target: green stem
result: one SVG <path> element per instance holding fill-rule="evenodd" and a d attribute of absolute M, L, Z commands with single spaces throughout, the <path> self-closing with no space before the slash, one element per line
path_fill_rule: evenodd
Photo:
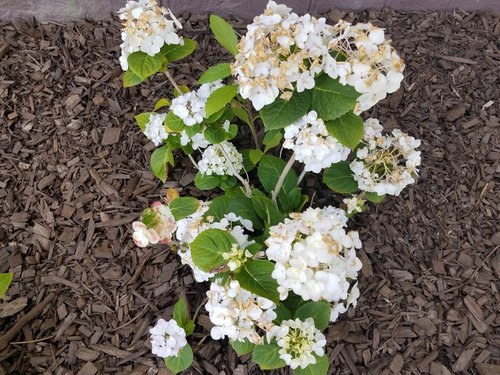
<path fill-rule="evenodd" d="M 176 91 L 177 91 L 179 95 L 181 95 L 183 94 L 179 87 L 173 78 L 170 74 L 167 68 L 165 71 L 165 73 L 167 77 L 174 87 Z"/>
<path fill-rule="evenodd" d="M 279 178 L 275 188 L 272 194 L 272 199 L 277 207 L 277 203 L 276 199 L 288 173 L 292 167 L 292 166 L 295 161 L 295 154 L 293 153 L 284 168 Z"/>
<path fill-rule="evenodd" d="M 245 194 L 248 198 L 252 196 L 251 188 L 248 181 L 243 178 L 235 169 L 233 165 L 223 147 L 219 144 L 217 144 L 217 145 L 221 152 L 228 162 L 229 166 L 233 173 L 236 178 L 242 183 L 245 188 Z"/>
<path fill-rule="evenodd" d="M 252 135 L 253 139 L 257 149 L 260 149 L 261 147 L 256 131 L 254 124 L 254 119 L 252 111 L 252 109 L 250 101 L 247 101 L 247 112 L 249 116 L 249 125 Z"/>

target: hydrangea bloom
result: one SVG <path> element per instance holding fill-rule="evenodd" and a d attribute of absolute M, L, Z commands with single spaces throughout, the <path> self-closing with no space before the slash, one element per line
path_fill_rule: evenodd
<path fill-rule="evenodd" d="M 332 164 L 347 159 L 350 152 L 349 148 L 344 146 L 335 138 L 330 136 L 322 119 L 318 118 L 316 111 L 311 111 L 297 122 L 285 127 L 283 147 L 294 151 L 297 160 L 305 164 L 304 170 L 319 173 L 323 168 L 327 168 Z"/>
<path fill-rule="evenodd" d="M 315 327 L 313 318 L 307 318 L 304 322 L 299 319 L 282 321 L 281 325 L 271 328 L 268 338 L 275 337 L 280 348 L 279 353 L 280 358 L 293 369 L 300 367 L 303 369 L 311 364 L 317 363 L 314 354 L 320 357 L 324 355 L 324 348 L 326 344 L 326 337 Z"/>
<path fill-rule="evenodd" d="M 240 172 L 243 168 L 243 156 L 239 153 L 234 145 L 226 140 L 221 143 L 209 146 L 203 153 L 202 158 L 199 162 L 198 165 L 200 173 L 208 175 L 227 175 L 231 176 Z"/>
<path fill-rule="evenodd" d="M 420 146 L 420 140 L 414 138 L 402 132 L 398 129 L 394 129 L 390 135 L 381 135 L 381 126 L 376 119 L 368 119 L 365 123 L 365 127 L 364 136 L 362 140 L 362 145 L 357 151 L 355 160 L 350 163 L 350 167 L 354 174 L 353 177 L 358 183 L 359 188 L 364 191 L 376 193 L 380 195 L 388 194 L 397 196 L 408 185 L 415 182 L 414 176 L 419 172 L 417 168 L 420 164 L 420 151 L 414 150 Z"/>
<path fill-rule="evenodd" d="M 215 81 L 215 82 L 204 84 L 196 91 L 192 91 L 179 96 L 173 99 L 170 108 L 176 116 L 182 119 L 185 125 L 190 126 L 201 123 L 205 119 L 206 115 L 205 108 L 207 100 L 211 93 L 217 89 L 223 86 L 222 81 Z"/>
<path fill-rule="evenodd" d="M 357 279 L 357 273 L 361 268 L 361 261 L 356 257 L 355 248 L 362 248 L 358 233 L 354 231 L 346 232 L 344 228 L 347 223 L 347 217 L 343 210 L 329 206 L 324 208 L 308 208 L 305 212 L 289 214 L 292 218 L 270 228 L 270 236 L 265 242 L 267 246 L 266 254 L 269 259 L 276 262 L 272 277 L 276 279 L 279 285 L 280 300 L 286 299 L 290 290 L 306 300 L 317 301 L 321 299 L 332 302 L 347 299 L 350 286 L 349 280 Z"/>
<path fill-rule="evenodd" d="M 263 338 L 257 333 L 257 327 L 267 331 L 273 325 L 272 321 L 277 318 L 274 310 L 276 306 L 272 301 L 258 296 L 242 288 L 236 280 L 230 281 L 228 285 L 223 285 L 219 278 L 216 281 L 212 283 L 210 289 L 207 293 L 208 300 L 205 307 L 214 326 L 211 331 L 212 338 L 219 340 L 226 336 L 232 340 L 239 341 L 246 339 L 255 344 L 259 344 L 263 343 Z"/>
<path fill-rule="evenodd" d="M 187 344 L 186 338 L 186 334 L 183 328 L 179 327 L 176 321 L 172 319 L 167 322 L 163 319 L 160 319 L 154 327 L 150 329 L 152 349 L 152 353 L 163 358 L 177 356 L 185 345 Z"/>
<path fill-rule="evenodd" d="M 155 145 L 155 146 L 159 146 L 162 142 L 168 138 L 168 134 L 165 128 L 164 123 L 165 118 L 167 114 L 152 114 L 149 119 L 149 122 L 146 124 L 144 132 L 147 138 L 151 140 Z"/>
<path fill-rule="evenodd" d="M 125 7 L 118 11 L 119 15 L 124 27 L 121 34 L 123 42 L 120 46 L 121 50 L 120 63 L 124 71 L 128 70 L 128 56 L 134 52 L 141 51 L 151 56 L 157 55 L 164 44 L 183 44 L 183 39 L 178 36 L 176 32 L 176 28 L 181 30 L 182 26 L 169 9 L 157 6 L 157 0 L 140 0 L 138 1 L 128 1 Z M 164 17 L 168 15 L 171 19 Z"/>
<path fill-rule="evenodd" d="M 173 234 L 177 227 L 175 220 L 168 206 L 157 201 L 152 204 L 151 208 L 144 210 L 142 217 L 142 222 L 134 222 L 132 225 L 134 230 L 133 239 L 136 245 L 140 247 L 144 247 L 151 243 L 151 244 L 155 244 L 159 242 L 166 244 L 170 243 Z"/>
<path fill-rule="evenodd" d="M 363 211 L 364 210 L 364 206 L 365 200 L 361 198 L 358 196 L 353 196 L 350 198 L 345 198 L 344 197 L 343 202 L 346 206 L 346 213 L 349 215 L 359 213 Z"/>

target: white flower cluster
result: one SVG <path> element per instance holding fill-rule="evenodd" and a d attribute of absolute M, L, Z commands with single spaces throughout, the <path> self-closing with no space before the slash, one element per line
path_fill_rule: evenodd
<path fill-rule="evenodd" d="M 394 129 L 390 135 L 381 135 L 382 127 L 376 119 L 368 119 L 365 123 L 364 135 L 362 141 L 363 146 L 358 149 L 356 155 L 356 159 L 350 163 L 350 167 L 354 174 L 353 177 L 358 183 L 359 188 L 364 191 L 376 193 L 380 195 L 388 194 L 397 196 L 408 185 L 415 182 L 414 176 L 418 173 L 417 167 L 421 164 L 420 151 L 414 150 L 420 146 L 421 141 L 402 132 L 398 129 Z"/>
<path fill-rule="evenodd" d="M 144 133 L 148 139 L 149 139 L 156 145 L 154 146 L 159 146 L 162 142 L 168 138 L 168 134 L 165 127 L 164 123 L 165 117 L 166 119 L 166 114 L 151 114 L 148 122 L 145 127 Z"/>
<path fill-rule="evenodd" d="M 208 98 L 213 91 L 223 86 L 222 81 L 215 81 L 215 82 L 204 84 L 197 90 L 188 92 L 173 99 L 170 108 L 176 116 L 182 119 L 186 126 L 192 126 L 201 123 L 206 117 L 205 107 Z"/>
<path fill-rule="evenodd" d="M 173 234 L 177 227 L 175 220 L 168 206 L 157 201 L 152 204 L 151 209 L 146 209 L 145 212 L 149 217 L 148 219 L 151 223 L 148 223 L 149 227 L 142 222 L 139 221 L 133 222 L 132 226 L 134 230 L 133 239 L 135 244 L 140 247 L 145 247 L 151 244 L 155 244 L 159 242 L 166 244 L 170 243 Z"/>
<path fill-rule="evenodd" d="M 327 168 L 332 164 L 346 159 L 350 153 L 350 149 L 341 144 L 337 139 L 329 135 L 328 131 L 322 119 L 318 117 L 316 111 L 311 111 L 295 123 L 285 127 L 283 147 L 294 151 L 297 160 L 305 164 L 304 170 L 319 173 L 323 168 Z"/>
<path fill-rule="evenodd" d="M 207 293 L 208 300 L 205 307 L 209 314 L 209 317 L 214 326 L 211 331 L 212 338 L 219 340 L 226 336 L 230 339 L 236 341 L 242 341 L 246 339 L 255 344 L 263 344 L 263 338 L 257 333 L 257 327 L 267 331 L 273 326 L 272 322 L 277 316 L 274 310 L 276 306 L 273 302 L 267 299 L 256 295 L 242 288 L 236 280 L 230 281 L 228 285 L 223 285 L 219 278 L 212 283 L 210 289 Z"/>
<path fill-rule="evenodd" d="M 359 213 L 363 211 L 364 210 L 364 206 L 365 200 L 361 198 L 358 196 L 353 196 L 350 198 L 345 198 L 344 197 L 343 202 L 346 206 L 346 213 L 349 215 Z"/>
<path fill-rule="evenodd" d="M 243 157 L 232 143 L 224 141 L 218 144 L 212 145 L 205 149 L 202 155 L 202 159 L 198 163 L 198 168 L 201 173 L 207 175 L 228 175 L 230 176 L 235 175 L 243 169 Z"/>
<path fill-rule="evenodd" d="M 347 299 L 350 286 L 349 281 L 357 278 L 357 273 L 361 268 L 361 262 L 356 256 L 355 249 L 359 249 L 362 245 L 357 232 L 351 231 L 346 233 L 347 218 L 344 210 L 329 206 L 324 208 L 309 208 L 303 212 L 290 214 L 291 219 L 285 219 L 284 223 L 271 227 L 269 237 L 265 242 L 267 246 L 266 254 L 269 259 L 276 262 L 272 277 L 276 279 L 279 285 L 278 290 L 282 300 L 286 299 L 290 290 L 305 300 L 317 301 L 321 299 L 331 302 Z"/>
<path fill-rule="evenodd" d="M 169 320 L 168 322 L 160 318 L 156 325 L 150 329 L 152 349 L 152 353 L 163 358 L 177 356 L 185 345 L 187 344 L 185 330 L 179 326 L 175 320 Z"/>
<path fill-rule="evenodd" d="M 295 88 L 299 92 L 315 87 L 314 77 L 322 71 L 334 79 L 339 78 L 340 83 L 352 85 L 361 95 L 356 109 L 356 113 L 366 110 L 390 93 L 397 90 L 403 78 L 401 73 L 405 65 L 385 37 L 383 30 L 370 24 L 358 24 L 354 26 L 347 22 L 341 21 L 333 26 L 327 25 L 324 18 L 317 19 L 307 14 L 300 17 L 284 5 L 279 5 L 270 0 L 264 13 L 254 18 L 253 23 L 247 26 L 247 34 L 239 41 L 237 58 L 232 66 L 232 70 L 237 79 L 241 96 L 250 99 L 257 110 L 271 103 L 279 96 L 287 101 Z"/>
<path fill-rule="evenodd" d="M 280 348 L 279 353 L 281 359 L 293 369 L 300 367 L 303 369 L 312 364 L 316 363 L 315 353 L 319 358 L 325 354 L 324 348 L 326 344 L 326 337 L 315 327 L 313 318 L 307 318 L 304 322 L 299 319 L 282 321 L 280 326 L 271 327 L 268 337 L 275 337 Z"/>
<path fill-rule="evenodd" d="M 253 257 L 253 254 L 247 250 L 240 249 L 237 244 L 233 244 L 231 250 L 222 254 L 223 259 L 227 261 L 227 265 L 230 271 L 232 272 L 238 269 L 244 265 L 249 258 Z"/>
<path fill-rule="evenodd" d="M 140 0 L 138 1 L 128 1 L 125 7 L 118 11 L 119 15 L 124 27 L 121 34 L 123 42 L 120 46 L 121 50 L 120 63 L 124 71 L 128 70 L 128 56 L 134 52 L 141 51 L 151 56 L 157 55 L 164 44 L 183 44 L 183 39 L 177 35 L 176 29 L 182 29 L 182 25 L 168 8 L 159 7 L 156 0 Z M 164 18 L 168 15 L 171 19 Z"/>
<path fill-rule="evenodd" d="M 352 287 L 345 302 L 339 301 L 332 304 L 330 314 L 330 322 L 334 322 L 338 320 L 339 315 L 347 311 L 347 310 L 351 304 L 355 308 L 357 304 L 357 300 L 360 296 L 360 292 L 358 286 L 357 281 Z"/>

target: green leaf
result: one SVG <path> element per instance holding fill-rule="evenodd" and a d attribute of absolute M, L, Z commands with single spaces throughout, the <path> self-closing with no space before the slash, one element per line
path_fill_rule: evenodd
<path fill-rule="evenodd" d="M 234 56 L 236 56 L 238 52 L 238 39 L 234 30 L 232 26 L 227 22 L 223 19 L 215 15 L 210 15 L 210 27 L 217 41 L 224 47 Z"/>
<path fill-rule="evenodd" d="M 235 137 L 237 133 L 238 129 L 237 125 L 231 123 L 227 132 L 222 125 L 218 124 L 210 124 L 206 129 L 204 133 L 205 139 L 212 144 L 222 143 L 225 140 L 229 140 Z"/>
<path fill-rule="evenodd" d="M 201 123 L 190 126 L 186 126 L 184 130 L 185 130 L 188 137 L 192 138 L 194 135 L 202 132 L 204 128 L 204 125 Z"/>
<path fill-rule="evenodd" d="M 297 121 L 306 114 L 309 110 L 311 102 L 311 90 L 306 90 L 301 93 L 295 92 L 289 101 L 278 98 L 272 103 L 263 107 L 260 111 L 261 116 L 266 130 L 280 129 Z"/>
<path fill-rule="evenodd" d="M 316 328 L 321 331 L 325 329 L 329 322 L 330 316 L 330 305 L 328 302 L 318 301 L 320 302 L 309 301 L 300 306 L 297 310 L 294 319 L 298 318 L 304 322 L 307 318 L 313 318 Z"/>
<path fill-rule="evenodd" d="M 230 189 L 234 188 L 237 184 L 238 181 L 237 181 L 236 177 L 232 176 L 230 176 L 224 175 L 226 176 L 221 176 L 221 181 L 220 185 L 222 189 Z"/>
<path fill-rule="evenodd" d="M 165 125 L 167 126 L 168 130 L 175 132 L 180 132 L 186 128 L 186 126 L 183 121 L 182 119 L 175 115 L 173 111 L 169 111 L 166 116 L 164 122 Z"/>
<path fill-rule="evenodd" d="M 258 230 L 263 229 L 263 223 L 255 210 L 251 199 L 247 197 L 236 197 L 229 202 L 228 208 L 228 212 L 232 212 L 239 216 L 240 216 L 244 219 L 250 220 L 253 224 L 254 229 Z"/>
<path fill-rule="evenodd" d="M 187 336 L 193 332 L 194 328 L 194 322 L 188 318 L 187 313 L 187 307 L 186 302 L 183 298 L 179 298 L 178 302 L 174 305 L 173 318 L 177 322 L 179 326 L 185 330 Z"/>
<path fill-rule="evenodd" d="M 281 174 L 286 164 L 284 160 L 271 155 L 264 155 L 261 160 L 259 164 L 258 171 L 258 176 L 260 181 L 267 192 L 270 193 L 274 190 Z M 286 177 L 281 190 L 287 192 L 297 187 L 297 177 L 294 170 L 292 168 L 288 173 Z"/>
<path fill-rule="evenodd" d="M 13 279 L 13 273 L 1 273 L 0 276 L 0 298 L 2 298 L 5 294 L 7 290 Z"/>
<path fill-rule="evenodd" d="M 253 195 L 252 198 L 252 203 L 256 212 L 263 220 L 265 224 L 266 228 L 281 223 L 284 219 L 283 214 L 278 210 L 273 202 L 268 198 L 264 196 Z"/>
<path fill-rule="evenodd" d="M 357 103 L 357 99 L 360 95 L 351 85 L 341 85 L 338 79 L 333 79 L 324 73 L 316 78 L 316 83 L 312 90 L 312 107 L 324 121 L 335 119 L 345 114 L 353 109 Z"/>
<path fill-rule="evenodd" d="M 130 70 L 127 70 L 124 75 L 123 78 L 123 87 L 127 88 L 128 87 L 134 86 L 144 81 L 144 79 L 142 79 L 135 74 L 135 73 Z"/>
<path fill-rule="evenodd" d="M 303 299 L 292 291 L 288 292 L 288 297 L 281 303 L 292 313 L 290 314 L 295 315 L 296 312 L 299 307 L 305 303 Z"/>
<path fill-rule="evenodd" d="M 373 203 L 380 203 L 384 200 L 385 196 L 385 194 L 383 195 L 378 195 L 377 193 L 369 192 L 365 192 L 365 195 L 366 199 Z"/>
<path fill-rule="evenodd" d="M 235 106 L 232 108 L 235 115 L 241 120 L 250 126 L 251 124 L 249 117 L 249 116 L 246 110 L 240 107 L 236 106 Z"/>
<path fill-rule="evenodd" d="M 242 149 L 241 153 L 243 157 L 243 165 L 246 172 L 248 172 L 254 168 L 258 164 L 261 159 L 263 155 L 262 151 L 258 149 Z"/>
<path fill-rule="evenodd" d="M 279 355 L 279 350 L 282 348 L 274 341 L 269 344 L 257 345 L 254 349 L 252 359 L 253 362 L 257 363 L 262 370 L 268 370 L 277 369 L 286 366 L 285 361 L 281 359 Z"/>
<path fill-rule="evenodd" d="M 230 63 L 220 63 L 207 69 L 198 80 L 198 83 L 201 84 L 210 83 L 222 79 L 231 75 L 231 70 Z"/>
<path fill-rule="evenodd" d="M 337 163 L 333 164 L 328 168 L 324 170 L 323 177 L 323 181 L 329 188 L 338 193 L 342 193 L 347 194 L 354 192 L 358 189 L 358 185 L 352 174 L 348 161 L 342 161 Z"/>
<path fill-rule="evenodd" d="M 271 275 L 274 269 L 274 264 L 267 260 L 258 260 L 252 259 L 247 261 L 243 267 L 234 274 L 234 278 L 239 281 L 241 287 L 260 296 L 268 299 L 276 303 L 279 303 L 279 294 L 277 290 L 278 286 L 277 282 Z"/>
<path fill-rule="evenodd" d="M 269 150 L 279 145 L 283 137 L 283 132 L 279 129 L 274 129 L 276 130 L 271 130 L 267 131 L 265 135 L 263 140 L 263 144 L 266 146 L 265 149 L 264 153 L 265 153 Z"/>
<path fill-rule="evenodd" d="M 291 313 L 284 305 L 280 304 L 281 305 L 277 305 L 277 306 L 274 310 L 277 316 L 273 323 L 277 325 L 280 325 L 282 321 L 292 319 L 292 317 Z"/>
<path fill-rule="evenodd" d="M 167 178 L 167 162 L 169 162 L 173 167 L 174 163 L 173 156 L 171 151 L 166 144 L 158 148 L 152 153 L 150 163 L 151 168 L 156 177 L 160 179 L 163 182 L 165 182 Z"/>
<path fill-rule="evenodd" d="M 215 122 L 221 118 L 221 117 L 224 113 L 226 108 L 224 107 L 218 111 L 210 116 L 204 119 L 204 122 L 208 124 L 214 123 Z"/>
<path fill-rule="evenodd" d="M 190 244 L 191 250 L 192 258 L 196 266 L 202 270 L 208 272 L 226 263 L 226 261 L 222 256 L 222 254 L 231 250 L 232 244 L 237 243 L 237 240 L 227 232 L 219 229 L 207 229 L 199 234 Z"/>
<path fill-rule="evenodd" d="M 232 347 L 239 356 L 245 355 L 251 353 L 255 346 L 256 345 L 252 343 L 247 339 L 242 340 L 244 341 L 236 341 L 230 340 L 230 343 Z"/>
<path fill-rule="evenodd" d="M 325 125 L 330 135 L 335 138 L 341 143 L 345 146 L 349 147 L 352 149 L 356 147 L 359 143 L 363 135 L 364 125 L 362 118 L 352 112 L 349 112 L 334 120 L 325 121 Z"/>
<path fill-rule="evenodd" d="M 237 90 L 237 85 L 227 85 L 219 88 L 213 92 L 211 94 L 207 100 L 205 110 L 207 117 L 217 112 L 233 99 L 236 94 Z"/>
<path fill-rule="evenodd" d="M 136 76 L 143 80 L 147 78 L 157 72 L 158 72 L 162 64 L 162 55 L 158 54 L 154 56 L 151 56 L 143 52 L 138 51 L 133 53 L 129 55 L 127 60 L 129 68 Z"/>
<path fill-rule="evenodd" d="M 169 207 L 176 221 L 180 220 L 196 212 L 199 206 L 199 202 L 196 198 L 190 197 L 179 197 L 169 202 Z"/>
<path fill-rule="evenodd" d="M 301 212 L 302 195 L 301 194 L 302 190 L 299 186 L 287 192 L 288 193 L 284 193 L 278 195 L 278 202 L 284 213 L 286 214 L 290 212 Z"/>
<path fill-rule="evenodd" d="M 193 361 L 193 354 L 191 346 L 188 344 L 185 345 L 177 357 L 168 357 L 163 359 L 167 368 L 175 374 L 185 370 L 190 367 Z"/>
<path fill-rule="evenodd" d="M 324 354 L 321 358 L 314 354 L 316 358 L 316 363 L 310 365 L 303 369 L 299 366 L 293 371 L 295 375 L 327 375 L 329 367 L 329 362 L 328 357 Z"/>
<path fill-rule="evenodd" d="M 157 113 L 153 112 L 145 112 L 147 113 L 142 113 L 135 116 L 134 117 L 139 126 L 142 131 L 146 131 L 145 130 L 147 124 L 150 120 L 151 115 L 155 115 Z"/>
<path fill-rule="evenodd" d="M 221 180 L 220 176 L 216 175 L 208 175 L 197 172 L 194 182 L 196 187 L 201 190 L 211 190 L 217 187 L 221 182 Z"/>
<path fill-rule="evenodd" d="M 176 44 L 177 45 L 171 44 L 164 44 L 162 48 L 160 53 L 164 55 L 167 59 L 170 62 L 179 60 L 187 56 L 193 52 L 196 47 L 197 43 L 192 40 L 187 38 L 183 38 L 184 42 L 184 45 Z"/>
<path fill-rule="evenodd" d="M 254 243 L 249 245 L 244 249 L 247 250 L 253 255 L 254 255 L 259 251 L 261 250 L 263 246 L 260 243 L 256 242 Z"/>
<path fill-rule="evenodd" d="M 156 111 L 161 108 L 165 107 L 169 107 L 171 105 L 171 101 L 169 99 L 165 98 L 160 98 L 156 103 L 154 107 L 154 111 Z"/>
<path fill-rule="evenodd" d="M 223 219 L 224 215 L 228 213 L 228 208 L 230 199 L 227 195 L 223 195 L 213 199 L 210 203 L 209 208 L 203 216 L 205 217 L 212 216 L 214 217 L 214 221 L 217 222 Z"/>

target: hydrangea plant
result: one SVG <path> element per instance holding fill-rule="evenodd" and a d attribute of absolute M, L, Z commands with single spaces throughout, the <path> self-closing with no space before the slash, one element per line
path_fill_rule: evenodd
<path fill-rule="evenodd" d="M 331 26 L 322 18 L 296 14 L 286 6 L 270 1 L 263 14 L 255 17 L 240 41 L 230 25 L 218 16 L 210 15 L 210 26 L 217 41 L 230 52 L 234 59 L 211 67 L 198 79 L 199 88 L 193 90 L 177 84 L 168 71 L 169 63 L 185 57 L 195 49 L 196 43 L 177 34 L 183 27 L 170 10 L 158 7 L 155 0 L 130 1 L 119 13 L 124 25 L 121 62 L 125 87 L 137 85 L 155 73 L 164 74 L 173 86 L 173 98 L 160 98 L 152 110 L 135 117 L 142 131 L 158 147 L 151 156 L 151 167 L 155 175 L 164 182 L 179 150 L 190 159 L 197 172 L 194 182 L 199 190 L 221 189 L 221 194 L 209 202 L 181 196 L 173 189 L 168 189 L 164 199 L 145 209 L 140 221 L 133 223 L 135 245 L 141 247 L 161 243 L 169 245 L 192 270 L 196 282 L 210 281 L 205 308 L 213 325 L 210 333 L 213 339 L 227 339 L 239 355 L 251 353 L 254 361 L 264 370 L 290 366 L 296 374 L 327 374 L 329 364 L 325 349 L 327 342 L 322 331 L 350 307 L 355 307 L 360 294 L 356 277 L 362 265 L 355 252 L 362 247 L 358 232 L 347 229 L 348 219 L 365 210 L 367 201 L 378 203 L 387 195 L 399 195 L 403 188 L 416 180 L 420 162 L 419 141 L 397 129 L 386 135 L 378 120 L 359 116 L 399 87 L 403 78 L 404 63 L 385 36 L 384 30 L 369 23 L 356 25 L 343 21 Z M 194 330 L 194 323 L 187 318 L 185 302 L 180 300 L 174 310 L 174 320 L 167 322 L 161 318 L 151 332 L 153 352 L 162 357 L 172 372 L 182 371 L 190 365 L 193 355 L 185 337 Z M 312 207 L 300 186 L 306 173 L 321 174 L 323 181 L 333 192 L 346 195 L 341 206 Z M 232 141 L 247 125 L 252 136 L 253 148 L 240 149 Z M 287 150 L 288 161 L 276 156 L 277 146 Z M 298 176 L 294 169 L 297 165 L 302 169 Z"/>

